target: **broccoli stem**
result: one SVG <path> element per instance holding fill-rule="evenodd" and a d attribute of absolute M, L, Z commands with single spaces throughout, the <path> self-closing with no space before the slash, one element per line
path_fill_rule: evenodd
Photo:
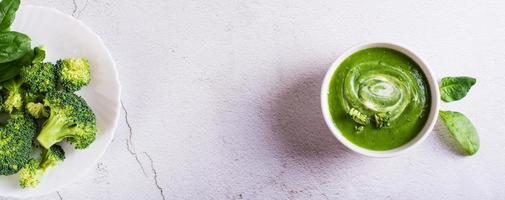
<path fill-rule="evenodd" d="M 58 116 L 58 114 L 56 113 L 51 112 L 51 114 L 49 118 L 45 123 L 45 124 L 37 138 L 38 142 L 45 148 L 48 149 L 53 145 L 61 141 L 65 138 L 70 135 L 70 129 L 68 128 L 64 117 Z"/>

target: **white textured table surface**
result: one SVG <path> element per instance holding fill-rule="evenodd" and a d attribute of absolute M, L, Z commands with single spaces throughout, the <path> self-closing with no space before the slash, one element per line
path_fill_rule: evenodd
<path fill-rule="evenodd" d="M 257 0 L 253 1 L 161 0 L 137 1 L 115 0 L 24 0 L 23 3 L 55 7 L 82 20 L 101 36 L 116 60 L 123 89 L 122 100 L 124 108 L 114 140 L 100 162 L 79 181 L 44 199 L 360 199 L 505 199 L 505 136 L 503 128 L 505 106 L 505 3 L 496 1 L 380 1 L 345 1 Z M 464 112 L 476 125 L 481 137 L 481 150 L 473 157 L 458 156 L 444 141 L 445 130 L 439 125 L 424 143 L 406 154 L 391 159 L 372 159 L 356 155 L 344 149 L 326 128 L 321 115 L 318 94 L 323 74 L 340 53 L 352 45 L 368 41 L 387 41 L 405 44 L 426 59 L 438 77 L 449 75 L 470 75 L 478 78 L 478 83 L 464 100 L 442 107 Z"/>

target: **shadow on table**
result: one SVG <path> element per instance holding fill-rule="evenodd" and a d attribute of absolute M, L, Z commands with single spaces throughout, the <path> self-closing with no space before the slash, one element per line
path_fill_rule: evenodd
<path fill-rule="evenodd" d="M 326 68 L 322 68 L 319 66 L 306 66 L 307 72 L 302 72 L 296 73 L 294 77 L 289 78 L 288 81 L 280 80 L 280 86 L 281 90 L 272 98 L 272 102 L 268 102 L 270 106 L 269 121 L 271 122 L 274 142 L 277 151 L 287 151 L 287 155 L 291 157 L 298 156 L 308 159 L 323 159 L 331 157 L 335 157 L 340 158 L 352 154 L 345 147 L 338 142 L 326 125 L 323 118 L 320 103 L 320 90 Z M 314 70 L 314 68 L 321 69 L 323 70 Z"/>

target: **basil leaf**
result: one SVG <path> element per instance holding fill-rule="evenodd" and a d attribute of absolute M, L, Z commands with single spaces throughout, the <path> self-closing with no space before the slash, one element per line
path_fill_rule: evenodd
<path fill-rule="evenodd" d="M 471 77 L 467 77 L 461 76 L 463 77 L 444 77 L 441 81 L 440 92 L 441 90 L 441 98 L 444 102 L 448 102 L 460 100 L 460 99 L 464 98 L 472 86 L 476 83 L 476 79 Z"/>
<path fill-rule="evenodd" d="M 27 53 L 22 57 L 14 61 L 13 61 L 6 63 L 0 63 L 0 82 L 6 81 L 11 79 L 16 76 L 20 73 L 20 70 L 23 66 L 27 66 L 31 64 L 34 57 L 34 51 L 30 51 Z"/>
<path fill-rule="evenodd" d="M 449 130 L 451 136 L 455 139 L 456 143 L 461 150 L 468 155 L 472 155 L 476 153 L 480 146 L 480 142 L 478 134 L 475 128 L 470 120 L 461 113 L 453 111 L 440 111 L 439 114 L 443 122 Z"/>
<path fill-rule="evenodd" d="M 18 10 L 20 4 L 20 0 L 2 0 L 0 3 L 0 30 L 3 31 L 8 31 L 15 18 L 16 11 Z"/>
<path fill-rule="evenodd" d="M 26 54 L 27 52 L 31 51 L 31 39 L 26 35 L 21 33 L 15 32 L 0 32 L 0 63 L 4 63 L 12 61 L 20 58 Z"/>
<path fill-rule="evenodd" d="M 1 82 L 9 80 L 14 77 L 18 75 L 20 72 L 21 67 L 15 66 L 7 66 L 3 65 L 1 66 L 0 67 L 0 82 Z"/>

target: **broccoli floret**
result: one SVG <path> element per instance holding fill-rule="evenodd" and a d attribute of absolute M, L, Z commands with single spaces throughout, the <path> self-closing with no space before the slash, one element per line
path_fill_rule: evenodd
<path fill-rule="evenodd" d="M 44 150 L 42 153 L 42 161 L 40 166 L 45 172 L 47 169 L 57 165 L 59 163 L 65 159 L 65 153 L 61 146 L 57 145 L 52 145 L 48 150 Z"/>
<path fill-rule="evenodd" d="M 359 124 L 364 125 L 368 125 L 370 121 L 369 117 L 362 113 L 358 110 L 354 108 L 351 108 L 348 112 L 348 114 L 351 118 L 354 121 Z"/>
<path fill-rule="evenodd" d="M 26 65 L 21 68 L 20 73 L 22 80 L 28 87 L 30 92 L 37 93 L 44 93 L 56 89 L 56 76 L 54 72 L 55 68 L 53 64 L 49 63 L 43 63 L 46 55 L 44 47 L 36 47 L 33 51 L 33 59 L 31 65 Z"/>
<path fill-rule="evenodd" d="M 44 95 L 40 93 L 38 93 L 31 91 L 25 91 L 24 98 L 24 102 L 28 103 L 33 102 L 33 103 L 42 102 Z"/>
<path fill-rule="evenodd" d="M 33 55 L 32 64 L 41 63 L 43 62 L 46 56 L 45 47 L 43 46 L 39 46 L 41 47 L 35 47 L 33 51 Z"/>
<path fill-rule="evenodd" d="M 36 119 L 45 118 L 46 118 L 50 115 L 49 114 L 47 110 L 44 105 L 45 104 L 39 103 L 35 103 L 31 102 L 26 104 L 26 109 L 29 114 Z"/>
<path fill-rule="evenodd" d="M 37 93 L 45 93 L 54 90 L 56 87 L 56 77 L 54 71 L 55 70 L 53 64 L 49 63 L 34 63 L 34 64 L 27 66 L 22 67 L 21 70 L 20 75 L 23 81 L 28 87 L 30 91 Z"/>
<path fill-rule="evenodd" d="M 88 60 L 83 58 L 69 58 L 67 59 L 59 60 L 56 64 L 56 74 L 58 79 L 58 83 L 63 87 L 63 89 L 69 92 L 74 92 L 80 90 L 84 86 L 88 85 L 91 79 L 90 66 Z"/>
<path fill-rule="evenodd" d="M 41 169 L 40 168 L 40 163 L 38 160 L 34 159 L 30 159 L 28 163 L 19 171 L 19 182 L 21 187 L 24 188 L 32 188 L 36 187 L 39 183 L 40 182 L 40 178 L 43 174 Z"/>
<path fill-rule="evenodd" d="M 3 110 L 4 105 L 3 107 L 4 103 L 3 98 L 0 94 L 0 111 L 1 113 L 4 109 Z M 1 90 L 0 93 L 1 95 Z"/>
<path fill-rule="evenodd" d="M 23 82 L 19 79 L 13 79 L 4 83 L 3 85 L 5 93 L 5 99 L 3 103 L 4 110 L 10 113 L 15 109 L 21 109 L 23 105 L 23 95 L 24 91 L 21 87 Z"/>
<path fill-rule="evenodd" d="M 93 112 L 82 98 L 72 93 L 61 91 L 54 91 L 47 94 L 44 103 L 50 110 L 50 116 L 44 124 L 40 133 L 37 138 L 38 142 L 46 149 L 50 148 L 52 145 L 65 139 L 72 144 L 73 144 L 76 149 L 83 149 L 89 146 L 95 139 L 97 130 L 96 127 L 96 118 Z"/>
<path fill-rule="evenodd" d="M 11 113 L 6 125 L 0 127 L 0 175 L 10 175 L 17 172 L 29 161 L 32 150 L 32 145 L 33 139 L 36 133 L 36 126 L 34 120 L 25 113 L 21 111 L 15 111 Z"/>
<path fill-rule="evenodd" d="M 376 127 L 377 128 L 382 128 L 389 127 L 390 125 L 390 113 L 388 112 L 384 113 L 376 113 L 373 118 L 374 118 L 374 123 Z"/>
<path fill-rule="evenodd" d="M 50 149 L 43 151 L 41 157 L 41 161 L 36 160 L 32 159 L 20 170 L 19 177 L 20 186 L 24 188 L 32 188 L 36 187 L 39 183 L 41 178 L 48 169 L 55 166 L 61 162 L 65 159 L 65 153 L 62 148 L 58 145 L 53 145 Z"/>
<path fill-rule="evenodd" d="M 360 125 L 361 126 L 355 126 L 355 130 L 357 134 L 358 133 L 364 130 L 364 126 Z"/>

